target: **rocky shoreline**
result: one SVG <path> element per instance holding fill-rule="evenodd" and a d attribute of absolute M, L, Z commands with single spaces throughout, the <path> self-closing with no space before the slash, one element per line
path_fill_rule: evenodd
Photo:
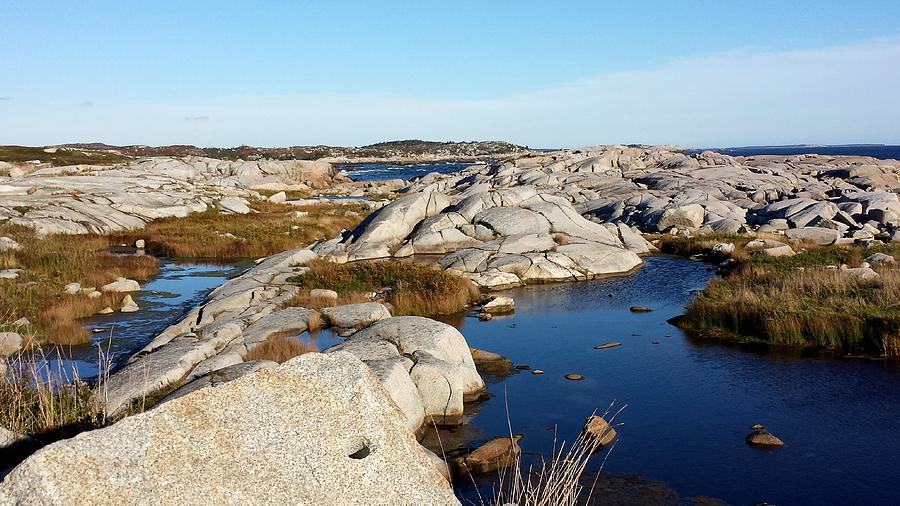
<path fill-rule="evenodd" d="M 440 459 L 418 444 L 413 435 L 425 425 L 460 424 L 466 402 L 476 399 L 485 387 L 464 337 L 453 327 L 427 318 L 391 315 L 390 308 L 375 300 L 319 310 L 284 306 L 301 289 L 290 281 L 316 259 L 344 262 L 436 255 L 439 267 L 471 279 L 483 289 L 501 289 L 532 283 L 584 280 L 634 270 L 655 247 L 641 234 L 766 233 L 825 246 L 900 240 L 900 162 L 861 157 L 731 157 L 709 152 L 691 155 L 667 148 L 632 148 L 615 146 L 524 155 L 490 165 L 476 165 L 458 174 L 425 176 L 398 191 L 404 195 L 377 210 L 354 229 L 307 247 L 273 255 L 213 291 L 207 301 L 157 336 L 108 379 L 101 392 L 108 415 L 123 414 L 134 402 L 166 392 L 157 408 L 42 449 L 12 471 L 0 486 L 0 504 L 37 502 L 102 504 L 153 496 L 161 502 L 256 502 L 328 497 L 336 503 L 406 503 L 457 504 Z M 258 191 L 306 190 L 357 191 L 361 189 L 342 180 L 329 163 L 317 162 L 234 162 L 167 158 L 139 160 L 125 166 L 58 168 L 0 180 L 0 194 L 6 195 L 0 213 L 9 223 L 33 228 L 40 233 L 104 233 L 137 228 L 153 218 L 201 211 L 212 205 L 231 212 L 244 212 L 247 200 L 264 198 Z M 347 335 L 340 345 L 279 364 L 244 359 L 271 336 L 302 333 L 322 321 Z M 96 486 L 123 491 L 121 497 L 97 498 Z M 90 486 L 79 486 L 82 469 L 91 469 Z M 272 474 L 308 476 L 288 482 L 272 478 Z M 169 484 L 164 496 L 152 485 L 159 479 Z M 216 477 L 197 486 L 197 473 Z M 246 468 L 260 471 L 247 480 Z"/>

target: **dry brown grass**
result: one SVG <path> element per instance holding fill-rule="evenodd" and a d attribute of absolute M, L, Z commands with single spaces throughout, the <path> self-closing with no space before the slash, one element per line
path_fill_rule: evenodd
<path fill-rule="evenodd" d="M 812 346 L 852 353 L 882 354 L 888 352 L 895 343 L 894 336 L 900 333 L 900 269 L 893 267 L 878 267 L 881 277 L 874 281 L 865 281 L 835 269 L 816 267 L 782 269 L 766 264 L 747 264 L 723 279 L 713 280 L 688 308 L 686 325 L 699 330 L 720 329 L 740 335 L 757 337 L 774 344 L 797 346 Z"/>
<path fill-rule="evenodd" d="M 0 412 L 0 426 L 19 433 L 28 435 L 41 434 L 76 425 L 96 426 L 103 413 L 89 386 L 71 373 L 63 371 L 49 371 L 56 376 L 70 374 L 65 380 L 56 385 L 45 379 L 42 373 L 52 366 L 48 359 L 39 353 L 33 356 L 20 355 L 11 359 L 6 380 L 0 382 L 0 404 L 3 408 Z"/>
<path fill-rule="evenodd" d="M 264 343 L 250 351 L 245 358 L 246 361 L 257 360 L 270 360 L 279 363 L 283 363 L 290 359 L 304 354 L 318 351 L 317 347 L 310 343 L 301 340 L 295 336 L 274 335 L 268 337 Z"/>
<path fill-rule="evenodd" d="M 203 213 L 195 213 L 183 218 L 166 218 L 151 222 L 144 229 L 110 236 L 110 240 L 119 243 L 131 244 L 137 239 L 145 239 L 147 249 L 154 255 L 185 258 L 232 259 L 264 257 L 287 250 L 306 246 L 315 241 L 333 237 L 343 230 L 352 228 L 364 218 L 366 213 L 360 204 L 343 205 L 326 203 L 309 206 L 295 206 L 274 204 L 261 200 L 250 205 L 256 212 L 245 215 L 222 214 L 213 209 Z M 307 212 L 308 216 L 294 217 L 294 211 Z"/>
<path fill-rule="evenodd" d="M 552 235 L 555 242 L 558 246 L 568 245 L 570 243 L 570 239 L 568 235 L 561 233 L 556 233 Z"/>
<path fill-rule="evenodd" d="M 882 245 L 867 248 L 855 245 L 829 246 L 787 241 L 783 236 L 767 234 L 758 237 L 789 243 L 797 254 L 786 258 L 757 255 L 744 247 L 754 236 L 731 234 L 713 234 L 688 238 L 663 235 L 656 237 L 663 252 L 687 256 L 700 255 L 715 261 L 722 260 L 710 251 L 715 243 L 730 242 L 736 246 L 732 256 L 739 266 L 722 279 L 715 279 L 689 306 L 683 326 L 701 331 L 711 331 L 719 337 L 727 339 L 754 338 L 777 345 L 826 348 L 847 353 L 893 356 L 896 339 L 892 336 L 900 334 L 900 268 L 888 265 L 875 268 L 882 275 L 876 281 L 863 281 L 836 268 L 842 265 L 859 266 L 866 257 L 879 251 L 900 258 L 900 246 Z"/>
<path fill-rule="evenodd" d="M 478 299 L 480 295 L 478 288 L 471 281 L 428 266 L 394 260 L 340 264 L 319 260 L 306 265 L 310 270 L 306 273 L 291 280 L 307 290 L 321 288 L 335 290 L 339 295 L 339 301 L 366 301 L 365 293 L 387 290 L 387 301 L 393 305 L 395 315 L 417 315 L 426 316 L 457 313 L 463 310 L 473 301 Z M 306 307 L 303 303 L 310 303 L 313 307 L 323 302 L 310 300 L 308 296 L 299 295 L 290 304 Z M 334 305 L 335 301 L 329 301 L 325 304 Z"/>
<path fill-rule="evenodd" d="M 58 348 L 47 352 L 44 348 L 33 347 L 8 358 L 6 371 L 0 379 L 0 426 L 21 434 L 30 435 L 39 435 L 45 443 L 104 425 L 108 422 L 102 410 L 102 397 L 97 392 L 105 393 L 110 365 L 109 357 L 102 347 L 98 349 L 98 366 L 99 376 L 92 387 L 82 380 L 74 367 L 70 370 L 63 367 Z M 11 321 L 7 315 L 0 320 L 0 326 L 9 326 Z M 33 340 L 33 336 L 25 336 L 26 340 Z M 27 330 L 18 329 L 27 334 Z"/>
<path fill-rule="evenodd" d="M 318 309 L 343 305 L 370 302 L 371 300 L 365 293 L 359 292 L 352 292 L 344 294 L 339 294 L 337 299 L 322 297 L 311 297 L 308 291 L 304 290 L 293 296 L 286 304 L 286 306 L 297 307 L 302 307 L 310 309 Z"/>
<path fill-rule="evenodd" d="M 896 334 L 890 334 L 884 336 L 883 340 L 884 346 L 884 355 L 886 358 L 895 359 L 900 358 L 900 335 Z"/>
<path fill-rule="evenodd" d="M 123 294 L 105 295 L 96 299 L 90 299 L 85 295 L 66 295 L 62 289 L 69 282 L 79 282 L 84 287 L 99 287 L 122 276 L 143 282 L 156 274 L 158 268 L 156 258 L 118 255 L 107 252 L 108 239 L 98 236 L 74 236 L 52 235 L 39 239 L 28 229 L 0 224 L 0 234 L 12 237 L 23 247 L 19 250 L 0 253 L 0 269 L 15 268 L 24 270 L 16 280 L 0 280 L 0 313 L 8 313 L 15 319 L 26 317 L 35 325 L 38 340 L 56 344 L 79 344 L 89 341 L 89 333 L 78 324 L 77 319 L 92 315 L 105 306 L 117 308 Z"/>

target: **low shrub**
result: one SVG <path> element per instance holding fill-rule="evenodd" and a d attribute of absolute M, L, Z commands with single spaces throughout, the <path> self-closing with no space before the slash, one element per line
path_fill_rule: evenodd
<path fill-rule="evenodd" d="M 364 293 L 386 290 L 386 298 L 393 306 L 395 315 L 418 315 L 425 316 L 456 313 L 465 309 L 471 302 L 479 298 L 479 290 L 471 281 L 431 267 L 410 262 L 393 260 L 339 264 L 317 259 L 306 266 L 310 269 L 306 273 L 291 279 L 305 290 L 318 289 L 335 290 L 344 301 L 368 300 Z M 299 306 L 308 301 L 308 295 L 301 294 L 290 303 Z"/>

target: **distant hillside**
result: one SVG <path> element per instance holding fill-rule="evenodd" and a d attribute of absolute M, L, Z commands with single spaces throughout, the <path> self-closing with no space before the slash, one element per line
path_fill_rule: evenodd
<path fill-rule="evenodd" d="M 68 147 L 31 147 L 11 145 L 7 146 L 0 146 L 0 161 L 17 164 L 30 162 L 58 166 L 85 164 L 102 165 L 114 164 L 128 160 L 130 158 L 113 150 L 107 150 L 106 148 Z"/>
<path fill-rule="evenodd" d="M 277 147 L 264 147 L 242 146 L 230 148 L 200 147 L 189 145 L 149 146 L 143 145 L 115 146 L 99 143 L 66 144 L 57 147 L 69 150 L 80 150 L 86 152 L 106 153 L 129 157 L 160 156 L 182 156 L 191 155 L 225 159 L 257 160 L 262 159 L 294 159 L 309 160 L 322 158 L 351 160 L 356 158 L 411 159 L 422 157 L 446 160 L 504 156 L 527 152 L 528 148 L 501 141 L 451 142 L 440 142 L 417 140 L 402 140 L 385 142 L 359 147 L 307 146 Z M 30 148 L 39 152 L 45 148 Z M 0 160 L 4 159 L 0 150 Z"/>

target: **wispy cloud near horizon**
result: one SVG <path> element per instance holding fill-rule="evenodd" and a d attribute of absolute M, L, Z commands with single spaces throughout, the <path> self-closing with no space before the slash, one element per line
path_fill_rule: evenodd
<path fill-rule="evenodd" d="M 757 48 L 740 49 L 698 58 L 679 59 L 651 69 L 612 72 L 533 92 L 475 100 L 409 98 L 382 94 L 334 93 L 218 97 L 190 104 L 106 104 L 104 108 L 73 110 L 47 103 L 17 101 L 0 125 L 0 143 L 52 144 L 67 141 L 102 141 L 114 144 L 283 145 L 311 144 L 360 145 L 388 139 L 419 138 L 438 140 L 500 139 L 536 147 L 558 147 L 613 143 L 677 144 L 694 147 L 766 144 L 879 142 L 900 143 L 900 49 L 900 37 L 816 49 L 769 51 Z M 217 118 L 200 129 L 190 123 Z M 534 72 L 553 72 L 552 68 L 535 65 Z M 195 115 L 197 110 L 209 111 L 207 115 Z"/>

